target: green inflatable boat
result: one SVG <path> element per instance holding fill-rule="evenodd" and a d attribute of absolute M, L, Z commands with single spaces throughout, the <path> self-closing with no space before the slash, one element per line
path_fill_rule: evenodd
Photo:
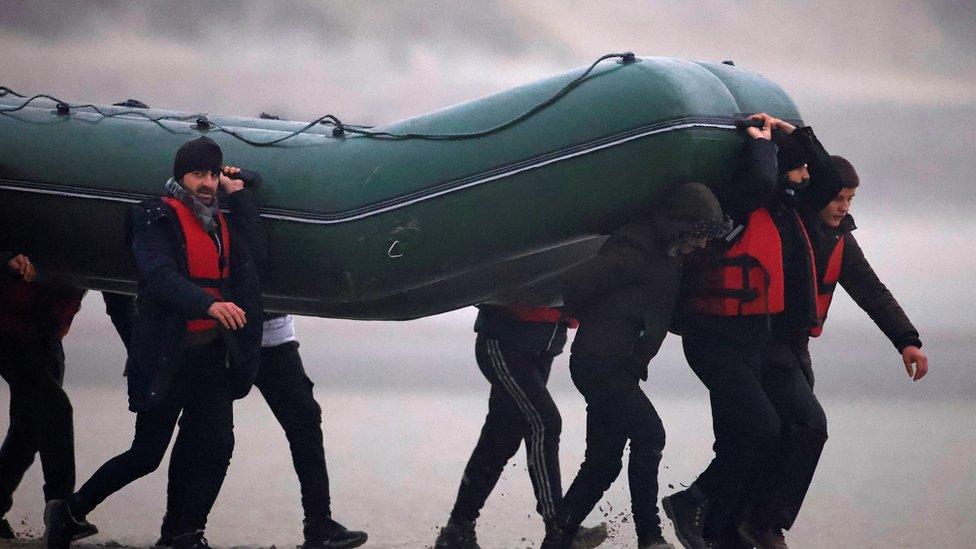
<path fill-rule="evenodd" d="M 558 276 L 594 253 L 609 231 L 651 207 L 661 193 L 680 181 L 718 182 L 730 178 L 744 137 L 733 125 L 737 117 L 760 111 L 797 122 L 800 117 L 792 100 L 774 82 L 730 65 L 615 54 L 590 66 L 427 114 L 373 128 L 344 125 L 333 118 L 317 124 L 254 118 L 191 115 L 153 109 L 75 106 L 51 99 L 0 98 L 0 249 L 24 250 L 40 265 L 94 289 L 135 292 L 135 271 L 125 244 L 124 219 L 131 204 L 160 193 L 171 172 L 173 154 L 182 143 L 204 132 L 223 147 L 225 162 L 262 173 L 264 183 L 255 191 L 266 223 L 272 257 L 264 291 L 269 310 L 316 316 L 383 320 L 416 318 L 483 302 L 542 304 L 558 301 Z"/>

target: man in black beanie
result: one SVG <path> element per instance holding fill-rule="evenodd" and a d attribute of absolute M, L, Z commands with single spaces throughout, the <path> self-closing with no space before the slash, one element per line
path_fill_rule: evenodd
<path fill-rule="evenodd" d="M 842 185 L 837 169 L 809 127 L 798 127 L 761 113 L 752 117 L 765 123 L 763 129 L 749 128 L 745 170 L 729 184 L 715 188 L 722 205 L 738 226 L 725 241 L 714 247 L 708 261 L 697 265 L 678 322 L 688 363 L 710 391 L 715 439 L 715 458 L 690 488 L 663 499 L 664 510 L 673 521 L 680 541 L 687 547 L 703 547 L 709 542 L 731 547 L 787 547 L 782 531 L 790 527 L 801 504 L 826 437 L 826 420 L 796 361 L 782 359 L 795 353 L 795 337 L 817 326 L 816 289 L 810 244 L 799 217 L 804 212 L 818 210 L 831 201 Z M 762 493 L 778 492 L 779 513 L 744 516 Z"/>
<path fill-rule="evenodd" d="M 172 178 L 165 183 L 165 196 L 147 200 L 133 207 L 128 221 L 130 246 L 139 272 L 139 295 L 129 343 L 128 386 L 130 410 L 136 413 L 135 435 L 130 449 L 108 461 L 70 498 L 50 502 L 45 510 L 45 537 L 47 548 L 67 548 L 83 523 L 84 517 L 107 497 L 158 468 L 179 419 L 179 429 L 170 462 L 170 497 L 177 491 L 181 509 L 175 524 L 174 546 L 182 548 L 207 548 L 203 534 L 207 517 L 221 487 L 234 446 L 232 401 L 247 394 L 258 368 L 262 333 L 261 289 L 256 264 L 265 253 L 257 206 L 240 180 L 229 178 L 240 170 L 223 166 L 222 151 L 213 140 L 203 137 L 182 144 L 175 157 Z M 223 189 L 231 216 L 226 218 L 218 207 L 217 188 Z"/>

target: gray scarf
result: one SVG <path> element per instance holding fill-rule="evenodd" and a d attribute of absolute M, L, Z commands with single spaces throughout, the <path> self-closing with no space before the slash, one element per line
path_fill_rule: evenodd
<path fill-rule="evenodd" d="M 207 231 L 212 233 L 216 231 L 218 227 L 217 219 L 218 205 L 217 197 L 215 195 L 212 206 L 207 206 L 197 200 L 195 197 L 173 178 L 171 178 L 165 183 L 165 187 L 170 196 L 178 200 L 189 208 Z"/>

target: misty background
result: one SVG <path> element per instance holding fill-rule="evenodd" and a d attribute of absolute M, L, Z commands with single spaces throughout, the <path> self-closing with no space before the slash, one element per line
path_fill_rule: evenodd
<path fill-rule="evenodd" d="M 110 103 L 133 97 L 159 109 L 253 116 L 263 112 L 306 121 L 330 112 L 348 123 L 379 124 L 437 109 L 583 66 L 611 50 L 710 61 L 734 60 L 737 67 L 763 74 L 786 90 L 829 151 L 851 159 L 862 179 L 852 211 L 859 227 L 855 233 L 869 260 L 920 331 L 930 362 L 929 376 L 912 384 L 891 344 L 842 290 L 837 292 L 824 336 L 811 343 L 819 396 L 837 407 L 831 445 L 845 436 L 870 439 L 876 454 L 902 455 L 954 473 L 930 499 L 957 510 L 950 526 L 961 541 L 973 528 L 971 517 L 976 514 L 976 407 L 976 285 L 976 177 L 976 2 L 847 1 L 793 2 L 713 0 L 702 2 L 415 1 L 271 2 L 222 0 L 204 2 L 47 2 L 8 0 L 0 8 L 0 83 L 24 94 L 48 93 L 70 102 Z M 319 390 L 338 391 L 337 401 L 357 411 L 396 395 L 487 395 L 487 386 L 474 361 L 473 308 L 408 322 L 364 322 L 311 318 L 295 320 L 306 368 Z M 90 292 L 66 340 L 68 390 L 93 387 L 122 414 L 124 353 L 97 293 Z M 671 337 L 652 364 L 647 389 L 653 399 L 688 398 L 703 403 L 707 393 L 684 362 L 677 338 Z M 556 360 L 551 384 L 564 411 L 564 441 L 581 435 L 581 403 L 568 377 L 568 352 Z M 473 418 L 446 474 L 428 484 L 443 483 L 446 495 L 429 517 L 433 525 L 445 515 L 484 408 L 464 412 Z M 934 457 L 912 443 L 912 433 L 893 434 L 900 426 L 942 436 L 936 447 L 952 450 Z M 842 493 L 845 467 L 873 470 L 875 454 L 827 467 Z M 846 508 L 821 507 L 841 520 L 870 520 Z M 885 484 L 900 473 L 890 465 L 865 480 Z M 704 455 L 710 442 L 707 420 L 693 433 Z M 881 517 L 881 527 L 907 520 L 915 509 Z M 426 442 L 434 429 L 428 423 L 408 431 Z M 570 444 L 566 474 L 579 463 Z M 878 497 L 884 505 L 903 496 L 905 491 Z M 450 407 L 433 409 L 430 418 L 452 413 Z M 679 477 L 685 482 L 696 469 L 697 461 Z M 664 411 L 670 441 L 678 440 Z M 363 420 L 391 421 L 367 413 Z M 872 430 L 853 428 L 866 419 Z"/>

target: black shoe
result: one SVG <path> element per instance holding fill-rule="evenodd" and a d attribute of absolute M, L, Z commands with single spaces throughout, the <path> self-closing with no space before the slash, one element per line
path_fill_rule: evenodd
<path fill-rule="evenodd" d="M 592 549 L 599 546 L 607 539 L 609 532 L 605 522 L 601 522 L 599 525 L 592 527 L 580 526 L 570 546 L 573 549 Z"/>
<path fill-rule="evenodd" d="M 368 536 L 366 532 L 349 530 L 329 517 L 322 526 L 311 533 L 307 532 L 305 541 L 302 546 L 302 549 L 345 549 L 357 547 L 363 545 L 367 540 Z"/>
<path fill-rule="evenodd" d="M 760 549 L 789 549 L 782 529 L 776 528 L 757 528 L 746 522 L 739 526 L 738 531 L 742 539 Z"/>
<path fill-rule="evenodd" d="M 11 526 L 8 521 L 4 518 L 0 518 L 0 539 L 15 539 L 16 536 Z"/>
<path fill-rule="evenodd" d="M 539 549 L 572 549 L 575 541 L 581 529 L 581 526 L 571 525 L 562 525 L 555 522 L 546 524 L 546 534 Z"/>
<path fill-rule="evenodd" d="M 434 546 L 435 549 L 480 549 L 477 541 L 474 521 L 464 521 L 451 519 L 446 526 L 442 527 L 436 540 Z"/>
<path fill-rule="evenodd" d="M 692 487 L 663 498 L 662 505 L 667 516 L 672 521 L 676 535 L 680 543 L 687 549 L 707 549 L 708 547 L 704 539 L 703 529 L 708 505 L 708 501 L 697 487 L 692 484 Z"/>
<path fill-rule="evenodd" d="M 44 517 L 45 528 L 44 539 L 46 549 L 65 549 L 70 546 L 71 542 L 93 535 L 98 532 L 97 528 L 83 519 L 79 520 L 72 516 L 67 500 L 52 500 L 45 506 Z"/>
<path fill-rule="evenodd" d="M 172 546 L 175 549 L 210 549 L 208 542 L 204 536 L 204 530 L 197 530 L 172 537 Z"/>
<path fill-rule="evenodd" d="M 168 513 L 164 517 L 160 529 L 160 536 L 153 546 L 158 547 L 172 547 L 174 544 L 173 538 L 177 535 L 175 521 L 171 519 Z"/>

